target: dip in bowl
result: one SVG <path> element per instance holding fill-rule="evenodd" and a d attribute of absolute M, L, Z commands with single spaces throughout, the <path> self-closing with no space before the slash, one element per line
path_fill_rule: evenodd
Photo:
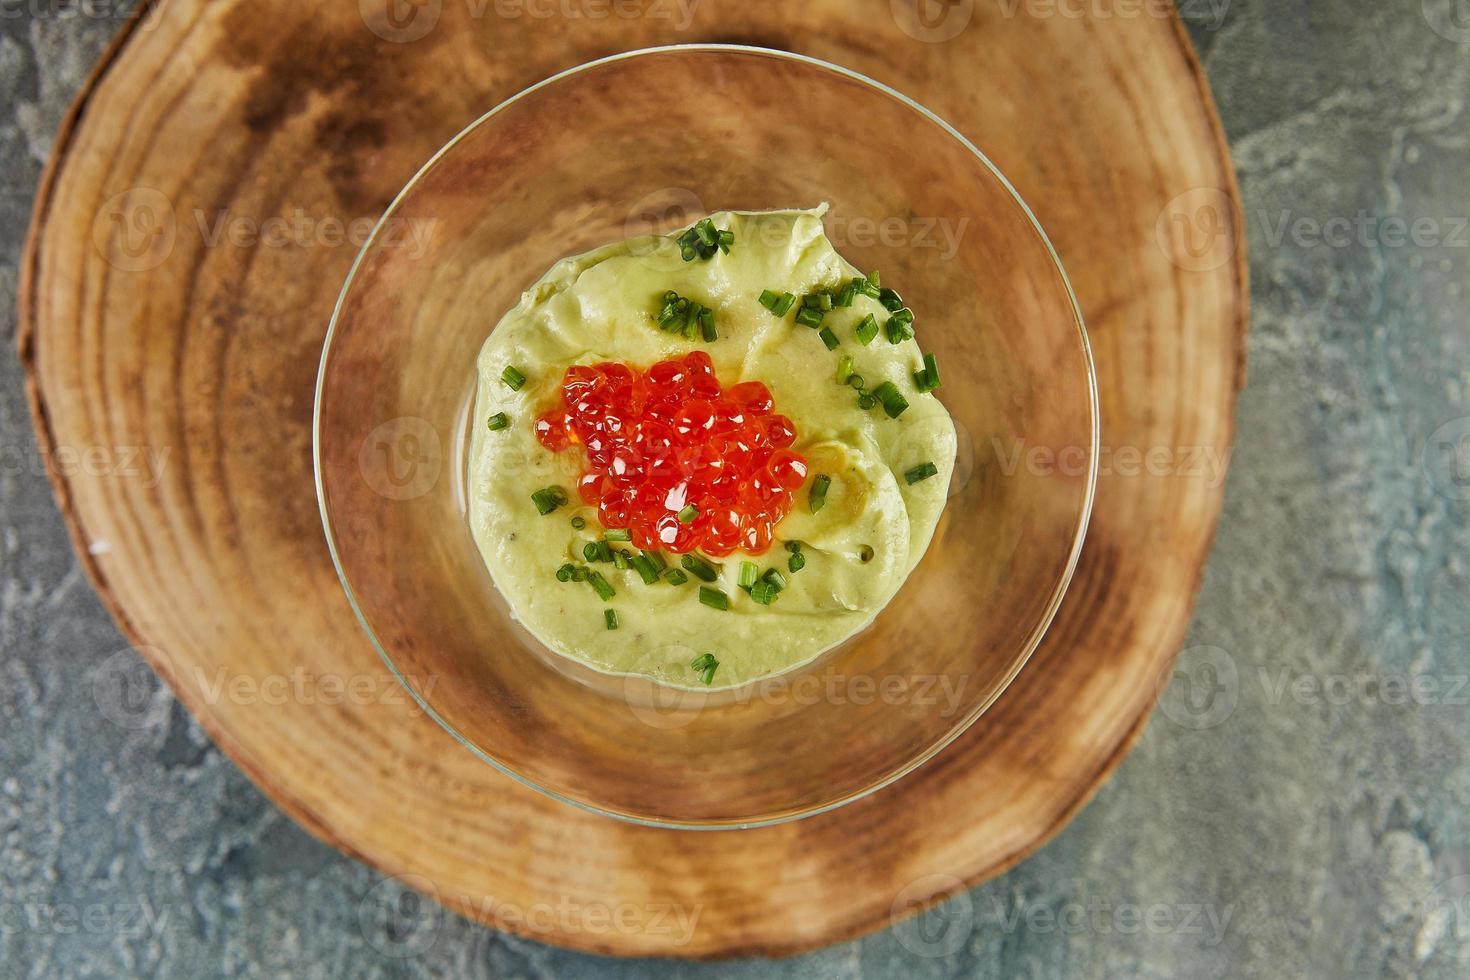
<path fill-rule="evenodd" d="M 345 591 L 372 642 L 424 711 L 495 769 L 577 807 L 651 825 L 705 829 L 757 826 L 803 817 L 861 798 L 920 766 L 977 720 L 1023 667 L 1059 606 L 1082 547 L 1096 476 L 1098 419 L 1091 359 L 1079 312 L 1060 263 L 1035 218 L 1008 183 L 969 141 L 912 101 L 850 71 L 797 55 L 711 44 L 633 52 L 589 64 L 547 80 L 487 113 L 432 158 L 393 203 L 351 269 L 327 335 L 317 392 L 314 449 L 323 522 Z M 724 556 L 659 548 L 670 570 L 691 553 L 722 563 L 715 582 L 643 583 L 640 573 L 572 550 L 597 541 L 638 556 L 632 542 L 607 541 L 601 508 L 579 494 L 586 447 L 550 448 L 524 426 L 556 409 L 569 365 L 619 364 L 637 372 L 702 351 L 724 395 L 758 379 L 797 431 L 789 447 L 808 467 L 770 538 Z M 855 340 L 852 309 L 826 313 L 837 350 L 788 309 L 778 318 L 760 302 L 762 292 L 800 294 L 877 272 L 913 309 L 916 341 Z M 588 253 L 633 264 L 595 297 L 626 287 L 637 316 L 596 308 L 576 336 L 512 338 L 520 311 L 534 321 L 538 281 L 551 271 L 546 303 Z M 737 235 L 730 252 L 705 261 L 626 244 L 680 233 L 706 216 Z M 716 340 L 660 330 L 665 291 L 713 310 Z M 854 464 L 889 503 L 851 508 L 844 461 L 821 455 L 832 441 L 847 449 L 877 441 Z M 890 380 L 910 406 L 896 418 L 835 381 L 845 349 L 870 395 Z M 745 559 L 788 580 L 768 606 L 740 588 Z M 739 253 L 752 222 L 785 222 L 786 245 Z M 597 570 L 615 589 L 605 601 L 589 582 L 557 579 L 565 564 Z M 926 352 L 938 356 L 944 386 L 921 393 L 913 376 Z M 483 457 L 507 433 L 520 445 L 498 458 L 502 482 L 489 483 Z M 513 523 L 547 539 L 523 551 L 500 551 Z M 866 543 L 884 575 L 837 563 Z M 816 475 L 833 475 L 825 510 L 810 511 Z M 726 611 L 700 602 L 702 585 L 725 594 Z M 790 572 L 790 541 L 802 542 L 805 566 Z M 779 254 L 781 261 L 749 273 L 737 264 Z M 929 461 L 936 471 L 910 485 L 903 474 Z M 574 627 L 561 637 L 551 609 L 562 609 Z M 525 375 L 518 389 L 499 381 L 509 366 Z M 825 213 L 781 211 L 826 202 Z"/>

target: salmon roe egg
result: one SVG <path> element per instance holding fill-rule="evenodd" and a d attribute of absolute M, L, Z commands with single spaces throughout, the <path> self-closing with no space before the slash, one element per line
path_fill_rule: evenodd
<path fill-rule="evenodd" d="M 604 528 L 629 530 L 632 543 L 642 549 L 686 553 L 697 548 L 717 558 L 738 550 L 757 555 L 771 548 L 776 525 L 786 516 L 809 471 L 805 458 L 790 450 L 798 435 L 790 418 L 777 414 L 769 388 L 757 380 L 722 388 L 707 354 L 695 350 L 684 357 L 662 361 L 643 372 L 615 362 L 573 366 L 564 373 L 558 405 L 535 420 L 534 433 L 542 445 L 556 453 L 580 445 L 588 464 L 576 487 L 581 501 L 597 507 Z"/>

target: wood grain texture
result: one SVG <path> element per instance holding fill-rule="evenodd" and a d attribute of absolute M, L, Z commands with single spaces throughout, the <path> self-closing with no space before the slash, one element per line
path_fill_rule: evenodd
<path fill-rule="evenodd" d="M 1184 454 L 1227 451 L 1242 372 L 1247 303 L 1237 194 L 1210 99 L 1178 22 L 1171 17 L 1032 17 L 977 0 L 962 31 L 944 41 L 923 42 L 903 3 L 701 3 L 686 30 L 671 5 L 642 3 L 640 16 L 536 18 L 523 8 L 427 1 L 436 25 L 414 41 L 389 41 L 368 28 L 374 0 L 316 9 L 276 0 L 173 0 L 117 40 L 75 105 L 42 183 L 21 283 L 21 345 L 42 449 L 141 446 L 169 453 L 157 485 L 124 472 L 52 474 L 82 561 L 114 616 L 225 751 L 283 808 L 324 840 L 491 924 L 559 945 L 620 955 L 786 954 L 879 928 L 928 901 L 1007 869 L 1054 834 L 1112 771 L 1139 733 L 1185 627 L 1220 505 L 1221 486 L 1192 468 Z M 1086 313 L 1100 377 L 1104 451 L 1156 450 L 1172 461 L 1151 474 L 1105 464 L 1082 565 L 1048 639 L 999 703 L 951 748 L 894 787 L 830 814 L 773 828 L 708 837 L 635 827 L 573 811 L 492 772 L 409 705 L 378 703 L 394 691 L 341 594 L 322 537 L 311 478 L 309 423 L 317 357 L 334 297 L 356 249 L 324 233 L 320 218 L 372 219 L 435 148 L 494 103 L 556 71 L 617 50 L 678 41 L 735 41 L 788 48 L 848 65 L 918 98 L 974 140 L 1018 186 L 1056 242 Z M 504 912 L 557 904 L 698 909 L 692 940 L 680 946 L 649 920 L 625 929 L 528 920 Z M 219 696 L 219 679 L 367 677 L 371 698 Z M 307 243 L 209 241 L 212 229 L 299 213 L 317 221 Z M 1168 236 L 1206 214 L 1221 232 L 1193 251 Z"/>

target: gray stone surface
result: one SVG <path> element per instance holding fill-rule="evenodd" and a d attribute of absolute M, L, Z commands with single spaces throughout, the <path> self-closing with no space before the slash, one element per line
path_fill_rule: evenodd
<path fill-rule="evenodd" d="M 1469 343 L 1462 286 L 1470 272 L 1466 165 L 1470 134 L 1470 19 L 1456 0 L 1180 0 L 1221 106 L 1246 197 L 1255 299 L 1249 373 L 1225 514 L 1180 672 L 1137 749 L 1102 793 L 1056 841 L 1017 869 L 926 916 L 924 933 L 907 926 L 789 961 L 706 965 L 627 963 L 576 955 L 496 934 L 432 909 L 400 909 L 399 934 L 428 938 L 405 957 L 368 912 L 395 887 L 309 837 L 271 806 L 160 689 L 142 707 L 156 722 L 125 734 L 97 723 L 88 685 L 100 660 L 126 646 L 82 579 L 37 463 L 14 354 L 0 358 L 0 976 L 557 976 L 1276 977 L 1464 977 L 1470 970 L 1470 845 L 1470 538 Z M 58 16 L 51 2 L 3 0 L 0 30 L 0 328 L 12 350 L 16 268 L 37 177 L 65 105 L 116 24 L 106 17 Z M 1368 221 L 1423 219 L 1415 242 Z M 1296 218 L 1353 223 L 1329 241 Z"/>

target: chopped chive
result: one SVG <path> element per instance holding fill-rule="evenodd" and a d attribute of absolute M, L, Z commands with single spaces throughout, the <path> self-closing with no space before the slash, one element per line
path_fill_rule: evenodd
<path fill-rule="evenodd" d="M 785 292 L 771 310 L 773 314 L 779 317 L 784 317 L 786 313 L 790 310 L 796 299 L 794 295 L 789 292 Z"/>
<path fill-rule="evenodd" d="M 937 355 L 931 352 L 924 355 L 924 360 L 926 380 L 926 391 L 933 391 L 942 386 L 937 361 Z"/>
<path fill-rule="evenodd" d="M 585 565 L 573 565 L 571 575 L 572 581 L 579 582 L 587 581 L 589 573 L 589 571 Z"/>
<path fill-rule="evenodd" d="M 502 373 L 501 378 L 502 382 L 513 390 L 520 390 L 523 386 L 526 380 L 526 376 L 514 366 L 507 366 Z"/>
<path fill-rule="evenodd" d="M 615 594 L 615 590 L 613 588 L 598 571 L 593 570 L 588 573 L 588 581 L 601 599 L 605 601 L 612 598 Z"/>
<path fill-rule="evenodd" d="M 679 569 L 669 569 L 664 576 L 672 585 L 683 585 L 688 581 L 688 577 L 684 572 Z"/>
<path fill-rule="evenodd" d="M 750 596 L 752 600 L 762 605 L 771 605 L 777 597 L 779 591 L 770 582 L 760 581 L 750 589 Z"/>
<path fill-rule="evenodd" d="M 698 317 L 702 339 L 706 342 L 712 342 L 718 339 L 718 335 L 714 321 L 713 310 L 706 307 L 701 310 Z"/>
<path fill-rule="evenodd" d="M 864 389 L 865 385 L 865 378 L 859 374 L 853 373 L 848 377 L 847 384 L 851 387 L 860 391 Z"/>
<path fill-rule="evenodd" d="M 891 344 L 899 344 L 914 337 L 911 314 L 907 320 L 901 318 L 899 314 L 909 312 L 901 309 L 898 314 L 889 317 L 885 325 L 885 331 L 887 338 Z"/>
<path fill-rule="evenodd" d="M 799 553 L 802 548 L 802 543 L 798 540 L 793 539 L 784 543 L 784 546 L 787 551 L 793 553 Z"/>
<path fill-rule="evenodd" d="M 730 247 L 734 244 L 735 238 L 733 231 L 727 230 L 722 230 L 718 232 L 718 239 L 717 244 L 722 253 L 728 254 Z"/>
<path fill-rule="evenodd" d="M 584 545 L 583 554 L 585 560 L 590 562 L 598 560 L 599 551 L 597 542 L 588 542 Z"/>
<path fill-rule="evenodd" d="M 580 530 L 584 529 L 586 526 L 586 520 L 579 515 L 571 518 L 570 524 L 573 529 Z"/>
<path fill-rule="evenodd" d="M 867 278 L 867 282 L 871 284 L 872 287 L 881 287 L 881 273 L 878 271 L 873 271 Z"/>
<path fill-rule="evenodd" d="M 685 554 L 681 561 L 683 568 L 702 580 L 708 582 L 714 582 L 718 577 L 718 571 L 714 566 L 692 554 Z"/>
<path fill-rule="evenodd" d="M 869 345 L 878 333 L 878 326 L 874 315 L 868 314 L 854 328 L 856 339 L 864 346 Z"/>
<path fill-rule="evenodd" d="M 839 346 L 840 342 L 835 333 L 829 327 L 822 327 L 819 332 L 819 336 L 828 350 L 834 350 Z"/>
<path fill-rule="evenodd" d="M 786 588 L 787 582 L 777 569 L 771 567 L 762 577 L 762 581 L 766 582 L 778 592 Z"/>
<path fill-rule="evenodd" d="M 823 317 L 823 312 L 815 308 L 808 306 L 803 306 L 797 313 L 795 318 L 796 322 L 814 328 L 820 327 Z"/>
<path fill-rule="evenodd" d="M 894 290 L 890 288 L 881 288 L 878 300 L 883 307 L 890 312 L 896 312 L 904 307 L 903 301 L 899 294 Z"/>
<path fill-rule="evenodd" d="M 729 607 L 729 599 L 722 591 L 705 586 L 701 586 L 699 590 L 699 600 L 702 605 L 721 611 L 727 611 Z"/>
<path fill-rule="evenodd" d="M 690 665 L 692 669 L 699 673 L 702 681 L 706 686 L 710 685 L 721 662 L 711 654 L 705 653 L 695 659 Z"/>
<path fill-rule="evenodd" d="M 554 491 L 556 488 L 547 487 L 533 492 L 531 498 L 541 516 L 547 515 L 554 511 L 560 504 Z"/>
<path fill-rule="evenodd" d="M 774 312 L 775 307 L 781 298 L 779 294 L 769 289 L 763 289 L 759 297 L 760 304 L 768 310 Z"/>
<path fill-rule="evenodd" d="M 570 563 L 566 563 L 557 569 L 556 574 L 556 578 L 561 582 L 567 582 L 571 580 L 574 567 Z"/>
<path fill-rule="evenodd" d="M 705 218 L 696 223 L 693 229 L 698 237 L 704 244 L 712 246 L 717 244 L 718 240 L 718 233 L 715 228 L 711 219 Z"/>
<path fill-rule="evenodd" d="M 788 561 L 788 568 L 791 573 L 797 572 L 803 569 L 806 563 L 806 559 L 803 553 L 797 551 L 792 553 Z"/>
<path fill-rule="evenodd" d="M 631 566 L 638 573 L 645 583 L 649 585 L 656 584 L 660 576 L 660 572 L 644 553 L 628 559 Z"/>
<path fill-rule="evenodd" d="M 649 561 L 653 567 L 662 572 L 667 566 L 667 565 L 661 553 L 655 550 L 642 550 L 641 555 Z"/>
<path fill-rule="evenodd" d="M 850 280 L 840 288 L 833 301 L 834 306 L 841 308 L 851 307 L 855 299 L 858 289 L 857 280 Z"/>
<path fill-rule="evenodd" d="M 631 566 L 629 555 L 621 550 L 613 551 L 613 561 L 616 568 L 620 570 L 628 570 Z"/>
<path fill-rule="evenodd" d="M 877 300 L 880 295 L 880 291 L 876 272 L 872 276 L 862 280 L 858 287 L 858 291 L 869 298 Z"/>
<path fill-rule="evenodd" d="M 508 415 L 502 411 L 488 417 L 487 426 L 490 431 L 497 431 L 502 430 L 508 427 L 510 423 Z"/>
<path fill-rule="evenodd" d="M 904 477 L 908 485 L 913 485 L 936 475 L 938 471 L 936 466 L 932 461 L 920 464 L 906 471 Z"/>
<path fill-rule="evenodd" d="M 896 419 L 909 407 L 909 403 L 892 383 L 885 381 L 876 388 L 872 393 L 883 405 L 886 414 L 891 418 Z"/>
<path fill-rule="evenodd" d="M 925 371 L 921 369 L 912 373 L 916 390 L 922 393 L 928 392 L 927 383 L 928 379 Z"/>
<path fill-rule="evenodd" d="M 616 611 L 610 608 L 604 609 L 604 618 L 606 629 L 611 631 L 619 628 L 619 620 Z"/>
<path fill-rule="evenodd" d="M 759 576 L 759 569 L 756 563 L 748 561 L 742 561 L 740 566 L 739 581 L 739 586 L 747 590 L 754 585 Z"/>
<path fill-rule="evenodd" d="M 809 506 L 812 513 L 817 513 L 825 506 L 827 493 L 831 483 L 831 476 L 824 474 L 819 474 L 813 481 L 809 494 Z"/>
<path fill-rule="evenodd" d="M 829 293 L 825 292 L 814 293 L 815 301 L 814 306 L 824 312 L 830 311 L 833 307 L 833 298 Z"/>
<path fill-rule="evenodd" d="M 853 372 L 853 358 L 849 355 L 844 355 L 839 359 L 836 375 L 836 382 L 840 385 L 846 385 Z"/>
<path fill-rule="evenodd" d="M 629 542 L 631 538 L 629 529 L 621 529 L 613 528 L 605 530 L 604 537 L 605 540 L 611 542 Z"/>
<path fill-rule="evenodd" d="M 568 497 L 565 490 L 559 486 L 554 485 L 546 488 L 550 494 L 552 499 L 558 506 L 565 505 L 568 501 Z"/>
<path fill-rule="evenodd" d="M 865 411 L 870 410 L 877 404 L 877 400 L 871 393 L 863 392 L 858 399 L 858 405 L 860 409 Z"/>
<path fill-rule="evenodd" d="M 681 509 L 677 515 L 679 522 L 685 524 L 692 523 L 697 517 L 699 513 L 698 508 L 691 504 Z"/>

